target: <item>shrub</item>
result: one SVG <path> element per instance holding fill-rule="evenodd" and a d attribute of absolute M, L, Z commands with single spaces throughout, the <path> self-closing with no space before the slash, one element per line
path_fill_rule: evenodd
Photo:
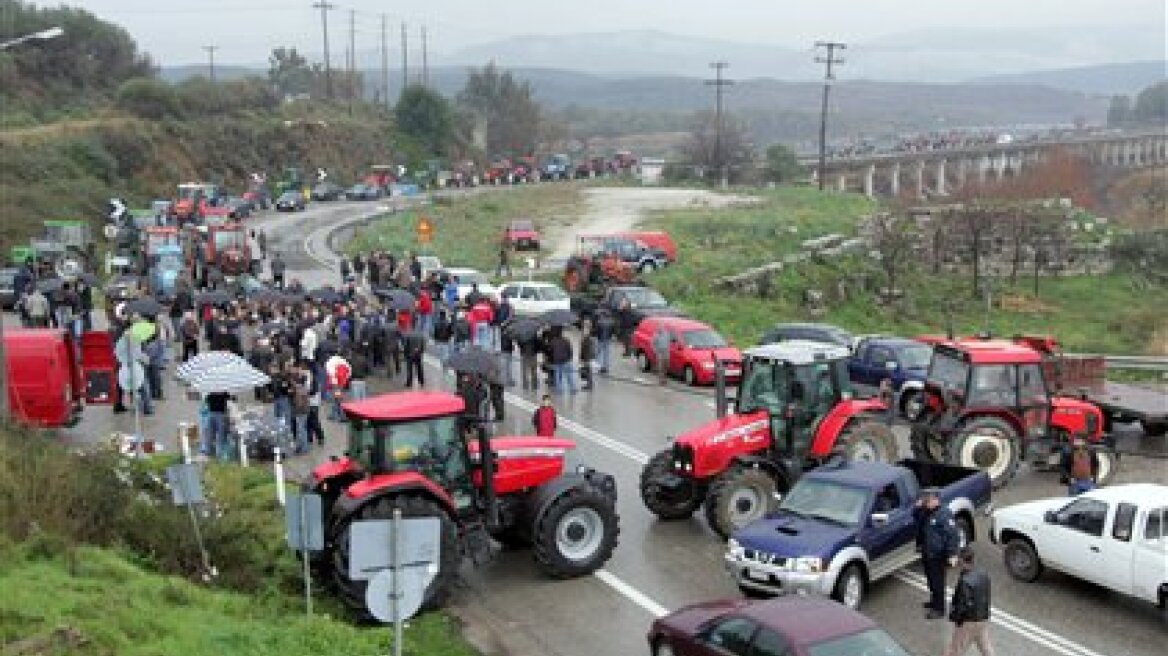
<path fill-rule="evenodd" d="M 135 78 L 124 82 L 118 90 L 116 101 L 118 107 L 139 117 L 155 120 L 173 117 L 181 117 L 182 113 L 178 95 L 170 85 L 158 80 L 147 78 Z"/>

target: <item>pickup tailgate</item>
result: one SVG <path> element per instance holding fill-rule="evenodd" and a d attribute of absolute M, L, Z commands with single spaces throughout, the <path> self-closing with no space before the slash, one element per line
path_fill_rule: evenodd
<path fill-rule="evenodd" d="M 992 486 L 988 475 L 982 470 L 940 463 L 935 463 L 918 460 L 903 460 L 897 464 L 909 470 L 916 476 L 921 489 L 932 487 L 939 488 L 942 501 L 947 503 L 955 499 L 964 498 L 969 500 L 976 509 L 985 508 L 990 503 Z"/>

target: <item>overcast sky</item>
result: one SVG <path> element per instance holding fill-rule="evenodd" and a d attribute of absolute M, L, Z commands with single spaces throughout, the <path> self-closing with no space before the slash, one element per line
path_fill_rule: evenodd
<path fill-rule="evenodd" d="M 832 38 L 858 44 L 881 36 L 922 29 L 957 27 L 999 28 L 1107 24 L 1127 24 L 1161 35 L 1165 34 L 1165 0 L 836 0 L 830 3 L 800 0 L 529 0 L 511 3 L 486 0 L 414 0 L 410 2 L 379 0 L 333 0 L 336 7 L 329 16 L 334 61 L 343 59 L 350 9 L 356 10 L 356 35 L 358 51 L 379 48 L 380 12 L 387 12 L 392 26 L 407 20 L 413 40 L 420 25 L 427 24 L 433 53 L 451 53 L 464 46 L 522 34 L 554 34 L 652 29 L 686 35 L 805 48 L 816 39 Z M 218 45 L 217 60 L 226 63 L 261 63 L 274 46 L 292 46 L 312 54 L 321 51 L 320 12 L 311 7 L 313 0 L 61 0 L 85 8 L 128 29 L 139 45 L 164 65 L 207 61 L 203 45 Z"/>

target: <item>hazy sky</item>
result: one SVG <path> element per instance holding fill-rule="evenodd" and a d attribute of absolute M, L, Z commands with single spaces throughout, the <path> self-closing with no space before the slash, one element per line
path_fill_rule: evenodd
<path fill-rule="evenodd" d="M 329 19 L 334 61 L 341 61 L 348 36 L 349 9 L 356 10 L 357 50 L 372 50 L 380 46 L 380 13 L 386 12 L 395 30 L 402 19 L 409 23 L 412 40 L 423 23 L 428 26 L 432 52 L 451 53 L 464 46 L 522 34 L 550 34 L 648 29 L 698 36 L 807 48 L 814 39 L 831 38 L 858 43 L 881 36 L 920 29 L 952 27 L 1036 27 L 1055 25 L 1130 24 L 1163 35 L 1165 31 L 1165 0 L 839 0 L 819 2 L 800 0 L 529 0 L 514 3 L 485 0 L 421 0 L 390 2 L 384 0 L 335 0 Z M 167 65 L 206 61 L 203 45 L 218 45 L 217 60 L 226 63 L 263 63 L 273 46 L 288 45 L 316 54 L 321 45 L 320 12 L 311 7 L 313 0 L 61 0 L 85 8 L 124 27 L 157 62 Z"/>

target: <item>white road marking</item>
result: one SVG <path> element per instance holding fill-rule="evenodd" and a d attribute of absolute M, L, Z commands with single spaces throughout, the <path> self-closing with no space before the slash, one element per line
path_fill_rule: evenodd
<path fill-rule="evenodd" d="M 595 572 L 594 576 L 634 603 L 641 607 L 654 617 L 659 618 L 668 614 L 669 610 L 607 570 L 602 569 Z"/>
<path fill-rule="evenodd" d="M 1009 630 L 1064 656 L 1104 656 L 1088 648 L 1033 624 L 996 607 L 991 607 L 991 622 Z M 908 571 L 900 571 L 893 576 L 905 584 L 927 593 L 928 589 L 924 576 Z M 946 597 L 952 595 L 952 588 L 947 588 Z"/>

